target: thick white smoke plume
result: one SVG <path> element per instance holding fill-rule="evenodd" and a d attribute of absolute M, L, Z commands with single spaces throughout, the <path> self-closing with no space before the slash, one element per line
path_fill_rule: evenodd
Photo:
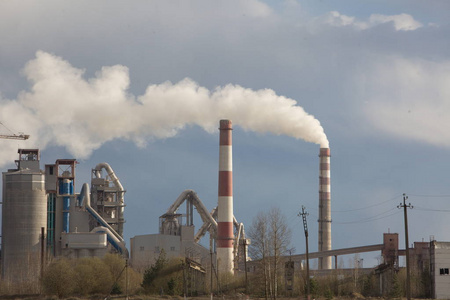
<path fill-rule="evenodd" d="M 129 82 L 128 68 L 119 65 L 102 68 L 95 77 L 87 80 L 83 76 L 84 71 L 76 68 L 61 58 L 45 52 L 38 51 L 35 58 L 27 63 L 23 71 L 31 85 L 31 90 L 20 92 L 16 100 L 0 99 L 0 120 L 11 127 L 31 135 L 30 140 L 25 142 L 26 147 L 37 147 L 43 149 L 50 144 L 65 147 L 71 154 L 80 159 L 86 158 L 104 143 L 114 139 L 130 139 L 142 146 L 148 138 L 165 138 L 173 136 L 186 125 L 198 125 L 210 132 L 216 131 L 219 119 L 232 119 L 233 123 L 247 130 L 286 135 L 328 147 L 328 142 L 320 122 L 297 105 L 296 101 L 276 94 L 269 89 L 255 91 L 235 85 L 229 85 L 210 91 L 189 79 L 185 79 L 175 84 L 169 82 L 148 86 L 144 95 L 136 97 L 128 92 Z M 15 152 L 18 143 L 0 140 L 3 150 Z M 0 159 L 0 165 L 11 160 L 2 155 Z"/>

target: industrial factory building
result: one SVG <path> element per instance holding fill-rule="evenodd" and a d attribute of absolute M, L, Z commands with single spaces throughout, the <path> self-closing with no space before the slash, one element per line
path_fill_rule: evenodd
<path fill-rule="evenodd" d="M 159 228 L 159 233 L 135 236 L 130 241 L 131 265 L 138 270 L 144 270 L 154 263 L 160 254 L 164 252 L 166 258 L 186 257 L 204 266 L 211 264 L 211 251 L 198 243 L 201 237 L 209 230 L 210 234 L 214 234 L 210 225 L 195 236 L 195 227 L 193 221 L 193 212 L 195 207 L 207 224 L 211 224 L 214 220 L 194 191 L 187 190 L 182 193 L 170 207 L 166 213 L 160 217 Z M 183 203 L 186 203 L 186 213 L 183 214 L 178 212 L 179 208 Z"/>
<path fill-rule="evenodd" d="M 124 190 L 111 167 L 105 163 L 98 164 L 92 171 L 91 188 L 86 182 L 78 195 L 74 192 L 76 160 L 72 159 L 59 159 L 53 164 L 45 166 L 45 171 L 40 170 L 40 153 L 38 149 L 19 149 L 19 158 L 16 162 L 17 169 L 11 169 L 3 173 L 2 243 L 2 255 L 1 260 L 2 278 L 18 282 L 27 280 L 36 276 L 49 256 L 74 258 L 92 256 L 103 256 L 109 252 L 117 252 L 128 258 L 128 251 L 123 240 L 124 206 Z"/>
<path fill-rule="evenodd" d="M 3 173 L 2 247 L 1 265 L 2 269 L 2 278 L 18 282 L 28 280 L 38 275 L 47 258 L 54 257 L 76 258 L 87 257 L 103 257 L 106 253 L 113 252 L 121 254 L 126 259 L 129 255 L 123 238 L 124 212 L 124 198 L 125 190 L 112 169 L 107 163 L 100 163 L 92 169 L 91 184 L 83 183 L 80 193 L 75 193 L 74 189 L 76 178 L 76 159 L 59 159 L 53 164 L 45 164 L 45 171 L 40 170 L 40 153 L 38 149 L 19 149 L 19 158 L 16 162 L 17 168 Z M 215 259 L 215 254 L 211 255 L 210 250 L 198 244 L 199 239 L 209 231 L 213 236 L 217 229 L 216 214 L 210 214 L 194 191 L 188 190 L 183 193 L 160 219 L 160 233 L 132 237 L 130 247 L 132 255 L 130 261 L 133 267 L 143 270 L 151 265 L 164 249 L 167 257 L 187 257 L 192 264 L 211 265 L 211 259 Z M 195 207 L 205 222 L 194 237 L 193 212 Z M 183 215 L 177 212 L 179 208 L 186 201 L 187 212 Z"/>
<path fill-rule="evenodd" d="M 75 192 L 76 172 L 76 159 L 57 159 L 54 164 L 47 164 L 42 171 L 40 164 L 40 153 L 38 149 L 19 149 L 15 168 L 3 173 L 3 188 L 1 269 L 2 279 L 19 282 L 34 278 L 42 269 L 48 258 L 53 257 L 79 258 L 84 257 L 101 257 L 110 252 L 118 253 L 129 260 L 132 267 L 143 272 L 164 252 L 166 258 L 181 258 L 204 279 L 205 272 L 217 272 L 221 274 L 236 274 L 240 271 L 252 272 L 257 269 L 258 262 L 247 262 L 247 247 L 251 241 L 246 238 L 243 223 L 239 223 L 234 216 L 233 205 L 232 124 L 230 120 L 220 120 L 220 131 L 217 206 L 209 211 L 193 190 L 185 190 L 180 195 L 159 219 L 159 233 L 134 236 L 130 241 L 130 256 L 123 237 L 124 226 L 125 190 L 109 163 L 99 163 L 92 170 L 90 184 L 83 183 L 79 192 Z M 381 244 L 333 250 L 331 243 L 331 207 L 330 148 L 319 148 L 319 186 L 318 251 L 309 253 L 309 258 L 319 260 L 315 274 L 324 274 L 337 268 L 337 256 L 366 252 L 381 251 L 383 262 L 378 267 L 365 270 L 378 274 L 380 279 L 380 292 L 389 290 L 389 273 L 399 269 L 399 257 L 407 254 L 398 248 L 398 233 L 385 233 Z M 410 252 L 410 257 L 417 268 L 430 271 L 432 276 L 432 293 L 435 298 L 450 298 L 450 242 L 416 242 Z M 285 257 L 293 268 L 300 268 L 305 260 L 304 253 Z M 193 222 L 194 210 L 198 213 L 202 222 L 197 231 Z M 208 233 L 210 246 L 203 246 L 199 242 Z M 186 209 L 184 213 L 179 211 L 183 204 Z"/>
<path fill-rule="evenodd" d="M 19 158 L 16 162 L 16 168 L 3 173 L 2 250 L 1 264 L 2 268 L 2 278 L 17 281 L 24 281 L 37 275 L 49 257 L 60 257 L 75 258 L 96 256 L 101 257 L 110 252 L 116 252 L 128 259 L 129 254 L 123 238 L 124 212 L 125 205 L 124 198 L 125 191 L 111 167 L 106 163 L 99 163 L 92 171 L 90 184 L 84 183 L 79 193 L 75 193 L 76 169 L 76 159 L 59 159 L 53 164 L 46 164 L 43 172 L 40 165 L 40 153 L 38 149 L 19 149 Z M 243 224 L 236 221 L 233 214 L 231 120 L 220 120 L 220 146 L 218 206 L 209 212 L 193 190 L 185 190 L 160 219 L 160 233 L 138 236 L 131 239 L 131 264 L 137 268 L 145 268 L 153 263 L 163 249 L 168 257 L 186 257 L 192 264 L 207 265 L 214 261 L 219 272 L 233 274 L 238 261 L 243 257 L 241 244 L 247 245 Z M 200 215 L 203 223 L 198 232 L 194 232 L 193 216 L 194 206 Z M 206 248 L 197 243 L 208 232 L 210 237 L 210 246 Z M 178 214 L 178 208 L 186 202 L 186 214 Z"/>
<path fill-rule="evenodd" d="M 194 241 L 194 227 L 186 226 L 181 226 L 179 234 L 175 235 L 159 234 L 138 235 L 130 239 L 130 250 L 131 258 L 130 263 L 137 271 L 143 271 L 154 263 L 163 252 L 166 259 L 186 257 L 209 269 L 211 260 L 215 258 L 215 253 L 211 259 L 211 256 L 210 250 L 195 242 Z"/>
<path fill-rule="evenodd" d="M 246 238 L 243 223 L 238 223 L 233 213 L 232 164 L 232 122 L 228 120 L 220 120 L 218 191 L 218 205 L 210 213 L 206 208 L 196 193 L 191 190 L 183 191 L 180 195 L 164 214 L 160 218 L 159 234 L 142 235 L 133 237 L 130 244 L 131 250 L 131 263 L 135 268 L 141 269 L 150 266 L 164 249 L 166 257 L 186 257 L 210 269 L 215 268 L 221 274 L 235 274 L 238 270 L 239 262 L 246 258 L 246 246 L 251 242 Z M 194 206 L 203 221 L 202 225 L 196 233 L 193 221 L 193 216 Z M 210 239 L 209 248 L 200 245 L 199 241 L 208 231 Z M 184 202 L 186 206 L 186 213 L 182 214 L 177 211 Z"/>
<path fill-rule="evenodd" d="M 130 244 L 132 257 L 131 262 L 134 267 L 141 269 L 151 265 L 164 249 L 166 257 L 186 257 L 211 269 L 215 266 L 220 274 L 235 274 L 239 265 L 239 261 L 244 259 L 246 250 L 243 246 L 250 243 L 246 238 L 243 224 L 236 221 L 233 212 L 232 163 L 232 122 L 228 120 L 220 120 L 220 128 L 218 190 L 218 206 L 209 212 L 194 191 L 188 190 L 181 193 L 165 214 L 160 217 L 160 223 L 159 234 L 135 236 L 131 240 Z M 203 223 L 197 233 L 194 232 L 193 216 L 194 206 L 200 216 Z M 197 243 L 209 231 L 210 244 L 208 249 Z M 178 208 L 186 202 L 186 214 L 178 214 Z"/>

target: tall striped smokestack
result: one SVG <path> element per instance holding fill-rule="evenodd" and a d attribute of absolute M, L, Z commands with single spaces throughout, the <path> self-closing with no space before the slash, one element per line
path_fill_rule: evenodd
<path fill-rule="evenodd" d="M 318 234 L 319 238 L 318 243 L 318 252 L 331 250 L 331 199 L 330 176 L 330 148 L 320 148 L 320 164 L 319 187 L 319 230 Z M 331 269 L 332 263 L 332 257 L 319 258 L 319 269 Z"/>
<path fill-rule="evenodd" d="M 232 122 L 229 120 L 220 120 L 220 138 L 219 161 L 219 172 L 218 195 L 218 222 L 217 245 L 217 255 L 219 262 L 218 268 L 221 274 L 229 273 L 233 274 L 234 270 L 233 251 L 233 243 L 234 239 L 233 230 L 233 199 L 232 176 Z"/>

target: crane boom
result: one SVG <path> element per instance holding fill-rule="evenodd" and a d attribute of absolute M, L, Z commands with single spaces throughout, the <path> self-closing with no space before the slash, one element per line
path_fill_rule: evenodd
<path fill-rule="evenodd" d="M 0 134 L 0 139 L 9 139 L 22 140 L 26 140 L 31 136 L 29 135 L 24 134 L 21 132 L 18 133 L 20 134 L 16 134 L 11 130 L 4 124 L 0 121 L 0 125 L 2 126 L 10 132 L 12 134 Z"/>
<path fill-rule="evenodd" d="M 26 140 L 31 136 L 23 134 L 17 135 L 13 134 L 15 135 L 0 135 L 0 138 L 7 139 Z"/>

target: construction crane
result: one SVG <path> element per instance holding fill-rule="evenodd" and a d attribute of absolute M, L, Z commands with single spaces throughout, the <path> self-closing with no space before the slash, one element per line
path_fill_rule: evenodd
<path fill-rule="evenodd" d="M 7 130 L 11 132 L 12 133 L 8 135 L 6 134 L 0 134 L 0 138 L 5 139 L 10 139 L 23 140 L 27 140 L 30 136 L 31 135 L 22 134 L 24 133 L 15 134 L 7 127 L 1 122 L 0 121 L 0 125 L 1 125 L 7 129 Z"/>
<path fill-rule="evenodd" d="M 13 134 L 14 135 L 0 135 L 0 138 L 7 139 L 12 139 L 23 140 L 27 140 L 29 137 L 29 135 L 21 134 L 17 135 Z"/>

